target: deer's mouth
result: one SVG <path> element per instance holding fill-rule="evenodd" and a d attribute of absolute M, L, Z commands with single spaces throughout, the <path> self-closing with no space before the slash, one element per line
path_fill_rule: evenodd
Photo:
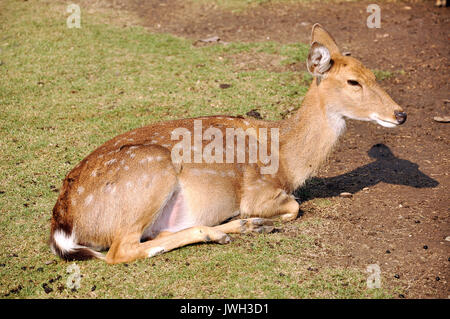
<path fill-rule="evenodd" d="M 379 125 L 390 128 L 396 127 L 399 124 L 397 123 L 396 123 L 389 121 L 384 120 L 377 118 L 376 121 Z"/>
<path fill-rule="evenodd" d="M 371 117 L 372 120 L 378 124 L 384 127 L 393 128 L 400 124 L 397 122 L 398 123 L 391 121 L 382 119 L 375 114 L 372 114 Z"/>

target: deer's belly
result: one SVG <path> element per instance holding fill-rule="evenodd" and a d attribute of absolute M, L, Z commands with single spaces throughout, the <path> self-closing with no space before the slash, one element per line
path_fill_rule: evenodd
<path fill-rule="evenodd" d="M 221 187 L 206 188 L 204 179 L 201 183 L 192 183 L 191 179 L 187 184 L 181 178 L 179 187 L 173 194 L 164 206 L 161 212 L 159 213 L 156 221 L 144 231 L 142 238 L 155 238 L 159 233 L 164 231 L 171 232 L 177 232 L 195 226 L 216 226 L 227 219 L 239 214 L 238 205 L 235 200 L 234 195 Z"/>
<path fill-rule="evenodd" d="M 195 221 L 191 218 L 187 208 L 183 194 L 182 190 L 178 190 L 173 193 L 171 197 L 164 206 L 162 210 L 159 214 L 156 221 L 143 232 L 142 238 L 153 238 L 157 236 L 160 232 L 164 231 L 175 232 L 191 227 L 195 226 Z"/>

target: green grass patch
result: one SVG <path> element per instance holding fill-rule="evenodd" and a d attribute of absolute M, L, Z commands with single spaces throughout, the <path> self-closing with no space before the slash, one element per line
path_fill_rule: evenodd
<path fill-rule="evenodd" d="M 319 0 L 192 0 L 193 3 L 206 5 L 205 4 L 211 5 L 211 3 L 221 8 L 232 11 L 232 12 L 237 13 L 257 7 L 262 5 L 269 4 L 289 4 L 304 3 L 317 1 Z"/>
<path fill-rule="evenodd" d="M 374 74 L 377 80 L 378 81 L 382 81 L 386 79 L 388 79 L 394 76 L 394 72 L 382 70 L 374 69 L 372 71 Z"/>
<path fill-rule="evenodd" d="M 327 207 L 333 205 L 333 202 L 331 200 L 324 198 L 320 198 L 318 199 L 314 199 L 313 202 L 316 206 L 321 207 Z"/>

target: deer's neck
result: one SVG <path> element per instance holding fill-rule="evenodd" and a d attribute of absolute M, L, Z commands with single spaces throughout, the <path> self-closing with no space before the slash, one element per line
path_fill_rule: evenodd
<path fill-rule="evenodd" d="M 333 106 L 327 104 L 322 100 L 317 87 L 314 81 L 303 101 L 302 105 L 294 116 L 284 121 L 281 126 L 280 149 L 280 170 L 287 189 L 292 191 L 303 184 L 308 178 L 314 175 L 330 153 L 338 139 L 345 129 L 345 120 L 341 115 L 333 111 Z"/>

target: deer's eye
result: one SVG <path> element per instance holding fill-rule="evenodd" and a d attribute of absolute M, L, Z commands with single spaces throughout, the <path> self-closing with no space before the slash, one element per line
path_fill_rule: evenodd
<path fill-rule="evenodd" d="M 361 86 L 359 82 L 355 80 L 348 80 L 347 83 L 352 86 Z"/>

